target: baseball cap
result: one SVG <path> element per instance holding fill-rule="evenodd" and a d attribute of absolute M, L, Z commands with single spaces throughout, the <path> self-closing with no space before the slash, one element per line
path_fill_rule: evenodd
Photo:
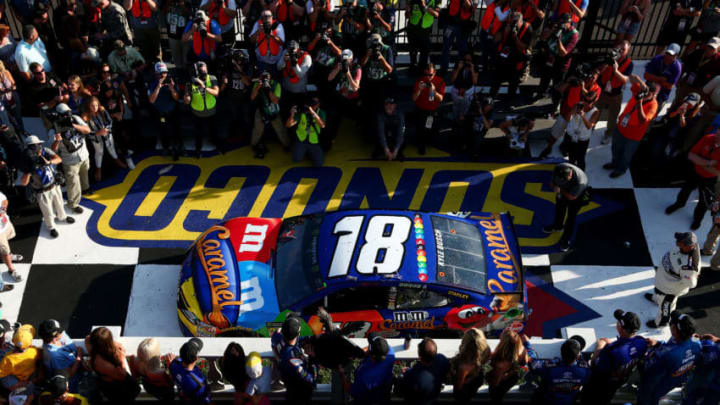
<path fill-rule="evenodd" d="M 368 46 L 369 45 L 374 43 L 383 44 L 381 35 L 377 33 L 374 33 L 370 35 L 367 41 Z"/>
<path fill-rule="evenodd" d="M 694 107 L 701 101 L 701 97 L 698 93 L 692 92 L 685 97 L 684 101 L 690 103 L 691 106 Z"/>
<path fill-rule="evenodd" d="M 283 337 L 287 342 L 299 336 L 302 324 L 299 318 L 295 317 L 296 316 L 292 316 L 285 319 L 281 328 L 281 333 Z"/>
<path fill-rule="evenodd" d="M 168 70 L 167 66 L 164 62 L 160 61 L 162 62 L 157 62 L 154 67 L 155 73 L 164 73 L 168 72 Z"/>
<path fill-rule="evenodd" d="M 298 50 L 299 48 L 299 44 L 297 41 L 293 40 L 291 40 L 290 42 L 289 40 L 288 47 L 286 47 L 290 50 Z"/>
<path fill-rule="evenodd" d="M 389 347 L 387 342 L 385 338 L 373 331 L 368 337 L 369 345 L 369 350 L 370 354 L 374 357 L 384 358 L 389 351 Z"/>
<path fill-rule="evenodd" d="M 63 395 L 67 391 L 68 387 L 68 380 L 66 372 L 60 371 L 49 379 L 48 382 L 47 388 L 53 398 L 57 398 Z"/>
<path fill-rule="evenodd" d="M 195 63 L 195 66 L 198 68 L 203 67 L 207 67 L 207 64 L 203 61 L 199 61 Z"/>
<path fill-rule="evenodd" d="M 58 321 L 54 319 L 47 319 L 40 324 L 38 330 L 39 328 L 39 334 L 42 339 L 49 339 L 54 337 L 59 333 L 63 332 L 63 329 Z"/>
<path fill-rule="evenodd" d="M 194 18 L 197 19 L 207 20 L 207 16 L 203 10 L 199 10 L 195 12 Z"/>
<path fill-rule="evenodd" d="M 8 321 L 4 319 L 0 319 L 0 334 L 2 334 L 12 330 L 12 327 Z"/>
<path fill-rule="evenodd" d="M 123 49 L 125 48 L 125 44 L 122 40 L 118 39 L 113 42 L 113 45 L 114 49 L 118 50 Z"/>
<path fill-rule="evenodd" d="M 24 324 L 17 329 L 14 334 L 12 341 L 15 346 L 20 349 L 23 350 L 29 347 L 32 343 L 35 333 L 35 329 L 32 325 L 28 324 Z"/>
<path fill-rule="evenodd" d="M 621 309 L 617 309 L 614 313 L 614 317 L 618 320 L 622 328 L 627 331 L 632 333 L 638 331 L 641 325 L 639 317 L 633 312 L 625 312 Z"/>
<path fill-rule="evenodd" d="M 677 310 L 674 310 L 670 315 L 670 319 L 669 323 L 676 326 L 681 335 L 686 336 L 690 336 L 696 332 L 696 325 L 694 319 L 690 315 L 684 314 Z"/>
<path fill-rule="evenodd" d="M 665 50 L 665 53 L 671 55 L 675 56 L 675 55 L 679 54 L 681 48 L 679 47 L 681 46 L 675 43 L 670 43 Z"/>
<path fill-rule="evenodd" d="M 192 338 L 182 345 L 179 352 L 181 358 L 183 362 L 190 363 L 194 362 L 197 358 L 198 353 L 202 350 L 203 346 L 203 342 L 197 338 Z"/>
<path fill-rule="evenodd" d="M 707 43 L 707 45 L 717 50 L 720 46 L 720 38 L 716 37 L 712 37 Z"/>
<path fill-rule="evenodd" d="M 44 142 L 38 138 L 36 135 L 30 135 L 26 137 L 26 144 L 28 145 L 41 144 Z"/>
<path fill-rule="evenodd" d="M 59 103 L 55 108 L 56 112 L 62 114 L 64 114 L 72 111 L 68 105 L 64 103 Z"/>
<path fill-rule="evenodd" d="M 561 349 L 561 356 L 564 361 L 574 361 L 582 351 L 585 346 L 585 340 L 581 336 L 575 335 L 568 339 L 562 344 Z"/>
<path fill-rule="evenodd" d="M 697 244 L 697 239 L 696 235 L 692 232 L 676 232 L 674 235 L 677 242 L 679 242 L 689 246 Z"/>
<path fill-rule="evenodd" d="M 342 59 L 352 59 L 353 57 L 353 52 L 349 49 L 344 49 L 342 52 Z"/>
<path fill-rule="evenodd" d="M 263 371 L 262 360 L 258 352 L 253 351 L 247 355 L 245 369 L 248 376 L 252 379 L 257 379 L 262 375 Z"/>

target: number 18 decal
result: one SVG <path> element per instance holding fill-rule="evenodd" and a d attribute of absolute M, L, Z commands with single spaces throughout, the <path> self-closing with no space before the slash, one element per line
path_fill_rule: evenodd
<path fill-rule="evenodd" d="M 358 273 L 363 274 L 389 274 L 396 273 L 401 267 L 405 252 L 404 244 L 409 238 L 412 222 L 407 216 L 389 216 L 377 215 L 370 218 L 358 256 L 356 266 Z M 344 276 L 348 274 L 354 250 L 357 244 L 364 219 L 363 215 L 343 217 L 336 223 L 332 233 L 338 237 L 329 270 L 328 277 Z"/>

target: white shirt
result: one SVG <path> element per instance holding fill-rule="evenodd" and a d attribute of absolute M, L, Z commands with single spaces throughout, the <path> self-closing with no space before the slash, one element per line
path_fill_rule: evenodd
<path fill-rule="evenodd" d="M 229 17 L 229 21 L 225 26 L 221 25 L 221 33 L 227 33 L 230 29 L 234 29 L 235 17 Z M 237 8 L 235 0 L 228 0 L 226 9 L 227 8 L 237 12 Z M 208 2 L 210 0 L 202 0 L 200 7 L 204 7 Z M 222 12 L 224 11 L 219 11 Z M 219 20 L 218 23 L 219 25 Z"/>
<path fill-rule="evenodd" d="M 46 72 L 52 71 L 52 67 L 48 58 L 45 46 L 41 39 L 39 38 L 31 45 L 24 41 L 21 41 L 16 48 L 15 53 L 15 60 L 20 71 L 28 73 L 30 72 L 30 65 L 34 62 L 41 64 Z"/>
<path fill-rule="evenodd" d="M 699 275 L 699 270 L 696 270 L 691 262 L 691 255 L 685 254 L 680 251 L 678 247 L 674 247 L 663 256 L 662 261 L 662 265 L 656 270 L 655 283 L 655 287 L 664 293 L 672 295 L 679 296 L 687 294 L 690 289 L 696 287 Z"/>
<path fill-rule="evenodd" d="M 593 132 L 593 128 L 588 128 L 578 114 L 573 114 L 567 126 L 566 131 L 571 138 L 573 142 L 585 141 L 589 140 Z M 591 120 L 592 116 L 598 110 L 595 106 L 584 114 L 585 118 L 589 121 Z"/>

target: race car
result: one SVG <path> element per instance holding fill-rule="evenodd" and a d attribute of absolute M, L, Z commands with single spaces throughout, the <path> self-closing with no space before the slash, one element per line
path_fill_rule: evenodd
<path fill-rule="evenodd" d="M 408 336 L 457 336 L 467 329 L 478 328 L 495 337 L 506 327 L 519 331 L 523 329 L 529 311 L 519 247 L 509 214 L 478 213 L 454 215 L 408 211 L 375 210 L 357 210 L 313 214 L 282 219 L 270 218 L 235 218 L 207 229 L 192 245 L 182 265 L 177 305 L 181 330 L 188 336 L 269 336 L 291 312 L 300 315 L 304 321 L 301 333 L 305 335 L 321 333 L 323 328 L 316 312 L 322 306 L 346 336 L 361 337 L 375 331 L 387 337 Z"/>

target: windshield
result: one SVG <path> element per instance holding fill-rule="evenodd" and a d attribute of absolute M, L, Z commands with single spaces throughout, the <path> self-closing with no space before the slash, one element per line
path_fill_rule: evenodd
<path fill-rule="evenodd" d="M 436 279 L 438 283 L 470 289 L 485 293 L 487 282 L 486 267 L 481 233 L 474 225 L 460 220 L 436 216 L 431 216 L 435 239 L 437 254 L 437 272 Z"/>
<path fill-rule="evenodd" d="M 318 214 L 309 216 L 290 218 L 283 221 L 278 237 L 275 268 L 276 267 L 275 279 L 279 305 L 281 310 L 285 309 L 310 295 L 322 287 L 323 281 L 320 274 L 317 256 L 317 244 L 321 222 L 324 214 Z"/>

